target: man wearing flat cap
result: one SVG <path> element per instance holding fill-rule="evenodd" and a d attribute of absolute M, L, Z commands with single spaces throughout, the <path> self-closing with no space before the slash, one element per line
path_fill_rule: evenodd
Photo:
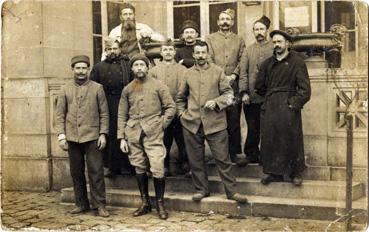
<path fill-rule="evenodd" d="M 268 30 L 270 25 L 269 17 L 263 16 L 254 22 L 253 27 L 253 33 L 256 41 L 254 43 L 247 47 L 241 58 L 240 67 L 240 74 L 239 83 L 240 93 L 242 97 L 243 109 L 247 125 L 247 136 L 244 147 L 244 153 L 246 156 L 247 163 L 259 163 L 260 159 L 260 152 L 259 148 L 260 138 L 260 107 L 261 103 L 259 98 L 254 94 L 257 74 L 263 61 L 273 55 L 273 44 L 269 36 Z"/>
<path fill-rule="evenodd" d="M 290 35 L 283 31 L 275 30 L 270 33 L 273 42 L 274 50 L 274 55 L 263 62 L 259 71 L 255 87 L 256 93 L 264 98 L 261 108 L 261 143 L 260 152 L 263 171 L 266 175 L 262 178 L 261 182 L 265 185 L 275 181 L 284 181 L 284 177 L 291 179 L 293 184 L 297 186 L 301 185 L 303 180 L 301 174 L 305 167 L 304 152 L 301 111 L 302 107 L 309 101 L 311 94 L 311 90 L 308 72 L 306 65 L 303 59 L 294 51 L 289 50 L 292 40 Z"/>
<path fill-rule="evenodd" d="M 182 38 L 184 41 L 184 46 L 177 49 L 177 51 L 175 57 L 176 62 L 177 62 L 183 65 L 187 68 L 188 68 L 192 67 L 195 63 L 195 59 L 193 57 L 193 48 L 199 36 L 199 27 L 197 23 L 192 20 L 187 20 L 183 22 L 182 29 Z"/>
<path fill-rule="evenodd" d="M 151 27 L 143 23 L 136 22 L 135 15 L 135 8 L 132 4 L 128 3 L 120 4 L 120 16 L 121 24 L 114 28 L 110 31 L 109 36 L 121 42 L 122 49 L 122 53 L 127 55 L 131 58 L 135 54 L 141 52 L 141 48 L 140 41 L 143 39 L 148 39 L 152 41 L 165 41 L 165 37 L 159 33 L 154 31 Z M 102 61 L 105 57 L 105 54 L 103 54 Z"/>
<path fill-rule="evenodd" d="M 210 61 L 221 67 L 224 71 L 226 77 L 229 81 L 234 93 L 235 100 L 231 106 L 227 107 L 226 111 L 227 115 L 227 122 L 228 126 L 227 129 L 229 137 L 229 151 L 232 162 L 236 163 L 239 166 L 243 166 L 247 164 L 245 159 L 237 156 L 242 153 L 241 142 L 240 117 L 241 113 L 241 103 L 239 93 L 238 79 L 239 75 L 239 63 L 245 48 L 245 44 L 243 38 L 231 31 L 234 24 L 235 10 L 229 9 L 220 12 L 217 22 L 219 29 L 218 31 L 207 36 L 206 41 L 209 46 Z"/>
<path fill-rule="evenodd" d="M 134 169 L 130 164 L 127 155 L 123 155 L 120 149 L 120 144 L 117 138 L 117 121 L 118 107 L 122 89 L 131 81 L 129 64 L 129 60 L 127 56 L 122 54 L 121 51 L 118 40 L 110 37 L 105 37 L 104 40 L 105 45 L 106 59 L 93 66 L 90 76 L 90 79 L 103 85 L 109 108 L 110 125 L 107 144 L 107 146 L 104 150 L 104 166 L 108 169 L 105 176 L 109 178 L 112 178 L 119 174 L 134 174 Z"/>
<path fill-rule="evenodd" d="M 166 150 L 163 141 L 164 131 L 171 122 L 176 112 L 176 107 L 169 90 L 162 82 L 148 76 L 148 72 L 149 62 L 148 58 L 141 54 L 135 54 L 130 61 L 130 67 L 134 76 L 134 80 L 123 89 L 119 105 L 118 118 L 118 137 L 121 141 L 120 147 L 123 152 L 128 153 L 128 157 L 131 163 L 135 167 L 136 173 L 136 177 L 141 196 L 142 202 L 141 206 L 133 213 L 133 216 L 140 216 L 149 213 L 151 209 L 150 199 L 148 193 L 148 177 L 146 173 L 147 164 L 146 157 L 148 159 L 153 178 L 156 197 L 156 207 L 158 215 L 160 219 L 167 219 L 168 215 L 164 207 L 164 192 L 165 188 L 164 161 L 166 154 Z"/>
<path fill-rule="evenodd" d="M 109 131 L 109 117 L 108 106 L 104 91 L 103 86 L 93 81 L 89 81 L 88 74 L 90 64 L 89 57 L 82 55 L 72 57 L 71 63 L 74 79 L 63 86 L 57 99 L 55 127 L 58 137 L 60 147 L 64 150 L 68 150 L 71 177 L 72 176 L 76 207 L 69 213 L 76 214 L 87 212 L 90 208 L 90 205 L 87 194 L 85 174 L 85 159 L 87 164 L 87 169 L 89 180 L 91 203 L 92 209 L 97 209 L 98 215 L 105 217 L 109 216 L 109 212 L 105 209 L 106 199 L 103 166 L 103 155 L 102 151 L 106 145 L 106 136 Z"/>

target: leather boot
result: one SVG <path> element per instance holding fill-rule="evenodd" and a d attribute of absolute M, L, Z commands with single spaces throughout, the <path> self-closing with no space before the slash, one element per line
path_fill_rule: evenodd
<path fill-rule="evenodd" d="M 165 211 L 164 202 L 165 183 L 165 178 L 154 178 L 154 185 L 156 197 L 156 207 L 159 218 L 164 220 L 168 218 L 168 214 L 166 210 Z"/>
<path fill-rule="evenodd" d="M 148 213 L 151 212 L 151 205 L 149 196 L 148 191 L 148 177 L 145 172 L 144 174 L 140 174 L 136 175 L 136 177 L 139 189 L 141 196 L 142 203 L 140 207 L 135 211 L 134 210 L 133 216 L 137 217 Z"/>

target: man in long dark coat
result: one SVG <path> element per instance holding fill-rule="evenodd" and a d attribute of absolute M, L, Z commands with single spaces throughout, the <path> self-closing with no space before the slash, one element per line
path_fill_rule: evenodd
<path fill-rule="evenodd" d="M 302 184 L 302 178 L 301 174 L 305 167 L 301 113 L 302 106 L 310 99 L 311 91 L 309 77 L 306 65 L 302 58 L 295 51 L 289 51 L 291 40 L 290 35 L 281 30 L 274 30 L 270 34 L 273 41 L 274 51 L 274 55 L 266 60 L 261 66 L 256 83 L 256 93 L 264 97 L 264 102 L 261 108 L 261 156 L 263 167 L 263 172 L 267 175 L 261 179 L 262 184 L 268 184 L 274 181 L 284 181 L 284 176 L 290 176 L 294 184 L 298 186 Z"/>
<path fill-rule="evenodd" d="M 130 164 L 127 155 L 122 153 L 120 149 L 120 144 L 117 138 L 117 119 L 119 102 L 122 90 L 130 81 L 130 70 L 128 64 L 128 57 L 121 54 L 121 50 L 118 41 L 109 37 L 105 37 L 105 51 L 107 55 L 105 60 L 95 65 L 92 70 L 90 75 L 90 79 L 103 85 L 109 108 L 110 125 L 107 146 L 105 150 L 104 161 L 104 166 L 109 169 L 105 175 L 107 177 L 113 177 L 118 174 L 121 174 L 121 170 L 123 167 L 124 174 L 134 174 L 134 169 Z"/>

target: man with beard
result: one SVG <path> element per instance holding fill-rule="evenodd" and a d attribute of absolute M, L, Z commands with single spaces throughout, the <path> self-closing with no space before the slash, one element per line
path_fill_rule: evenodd
<path fill-rule="evenodd" d="M 294 185 L 299 186 L 303 183 L 301 174 L 305 167 L 303 138 L 301 114 L 301 110 L 305 103 L 310 99 L 311 91 L 309 77 L 306 65 L 302 58 L 294 51 L 289 51 L 291 43 L 291 36 L 283 31 L 275 30 L 270 33 L 274 47 L 274 55 L 263 62 L 260 68 L 256 82 L 255 88 L 257 94 L 264 97 L 264 101 L 261 107 L 261 160 L 263 167 L 263 172 L 268 175 L 262 178 L 261 183 L 266 185 L 274 181 L 283 181 L 285 175 L 291 178 Z"/>
<path fill-rule="evenodd" d="M 71 63 L 72 70 L 74 74 L 74 79 L 65 85 L 62 89 L 57 99 L 56 112 L 56 122 L 55 127 L 58 137 L 60 147 L 64 150 L 68 150 L 71 177 L 72 176 L 76 207 L 69 213 L 76 214 L 87 212 L 90 208 L 90 204 L 88 199 L 85 175 L 85 159 L 86 159 L 90 190 L 91 204 L 93 209 L 98 209 L 98 215 L 104 217 L 108 217 L 109 213 L 105 208 L 106 199 L 103 166 L 103 154 L 101 151 L 106 145 L 106 136 L 109 131 L 109 119 L 108 106 L 102 85 L 88 79 L 88 74 L 90 63 L 89 58 L 83 54 L 72 58 Z"/>
<path fill-rule="evenodd" d="M 254 89 L 258 71 L 263 61 L 273 55 L 273 45 L 272 41 L 268 39 L 268 31 L 270 24 L 270 19 L 263 15 L 261 18 L 254 22 L 253 28 L 253 32 L 256 42 L 249 46 L 243 54 L 241 58 L 240 67 L 239 89 L 242 97 L 243 109 L 247 125 L 247 138 L 245 142 L 244 151 L 248 163 L 259 163 L 260 159 L 259 142 L 260 144 L 260 109 L 261 99 L 256 96 Z"/>
<path fill-rule="evenodd" d="M 135 167 L 138 186 L 140 191 L 142 202 L 141 206 L 133 213 L 133 216 L 140 216 L 151 212 L 151 206 L 148 191 L 148 177 L 146 173 L 147 164 L 146 157 L 148 159 L 153 178 L 156 197 L 156 208 L 160 219 L 168 219 L 168 214 L 164 207 L 164 192 L 165 188 L 164 163 L 166 152 L 163 142 L 164 131 L 171 122 L 176 112 L 175 104 L 170 94 L 169 88 L 161 82 L 148 76 L 148 72 L 149 62 L 148 58 L 141 54 L 135 54 L 130 61 L 130 67 L 134 75 L 134 80 L 124 88 L 120 99 L 118 117 L 118 139 L 121 139 L 120 149 L 127 154 L 131 163 Z"/>
<path fill-rule="evenodd" d="M 149 71 L 149 76 L 159 80 L 165 84 L 169 89 L 172 97 L 175 101 L 181 83 L 183 79 L 183 74 L 186 69 L 184 66 L 179 64 L 175 62 L 174 57 L 176 53 L 175 46 L 173 42 L 169 40 L 161 46 L 161 54 L 163 61 L 159 63 L 151 69 Z M 175 139 L 178 149 L 178 161 L 177 159 L 175 174 L 184 174 L 189 171 L 187 155 L 185 149 L 181 124 L 177 115 L 166 129 L 164 133 L 164 144 L 167 150 L 167 154 L 165 160 L 165 176 L 170 176 L 173 174 L 170 170 L 170 152 L 173 141 Z"/>
<path fill-rule="evenodd" d="M 199 41 L 195 44 L 193 55 L 197 63 L 185 72 L 184 79 L 177 96 L 177 106 L 178 112 L 183 128 L 183 133 L 189 161 L 191 167 L 193 183 L 198 192 L 192 196 L 192 201 L 199 201 L 210 195 L 209 190 L 207 174 L 204 158 L 205 154 L 205 140 L 206 140 L 214 157 L 219 174 L 224 185 L 227 198 L 242 203 L 247 203 L 246 197 L 236 192 L 236 181 L 234 176 L 231 172 L 232 166 L 228 150 L 228 146 L 227 121 L 224 109 L 231 104 L 233 96 L 233 91 L 221 68 L 208 62 L 208 46 L 206 42 Z"/>
<path fill-rule="evenodd" d="M 209 54 L 212 62 L 221 67 L 224 71 L 226 77 L 229 81 L 234 92 L 235 100 L 232 105 L 226 108 L 229 142 L 229 152 L 232 162 L 236 163 L 239 166 L 244 166 L 247 164 L 246 160 L 237 155 L 242 153 L 241 142 L 241 130 L 240 126 L 241 104 L 238 85 L 239 65 L 240 60 L 245 47 L 244 39 L 231 31 L 234 24 L 235 11 L 231 9 L 227 9 L 220 13 L 217 22 L 220 31 L 211 34 L 206 37 L 206 40 L 209 46 Z"/>
<path fill-rule="evenodd" d="M 191 67 L 195 64 L 195 60 L 193 56 L 193 46 L 194 46 L 199 35 L 199 28 L 196 22 L 195 22 L 191 20 L 187 20 L 183 22 L 182 31 L 182 39 L 183 39 L 185 43 L 183 47 L 178 48 L 175 57 L 176 62 L 177 62 L 183 65 L 187 68 Z"/>
<path fill-rule="evenodd" d="M 129 61 L 127 56 L 121 54 L 121 50 L 119 46 L 119 42 L 112 38 L 108 37 L 104 39 L 105 47 L 105 51 L 107 56 L 105 60 L 97 64 L 93 67 L 90 75 L 90 79 L 103 85 L 109 108 L 110 125 L 108 139 L 107 148 L 103 151 L 105 152 L 104 159 L 104 165 L 108 170 L 105 176 L 111 178 L 118 174 L 120 175 L 123 167 L 123 174 L 134 174 L 134 169 L 130 164 L 127 155 L 122 153 L 120 149 L 120 144 L 117 138 L 117 121 L 118 107 L 122 89 L 131 81 L 130 74 L 130 69 L 128 63 Z"/>
<path fill-rule="evenodd" d="M 121 24 L 113 29 L 109 34 L 109 38 L 110 37 L 117 39 L 121 42 L 122 49 L 122 53 L 127 55 L 131 58 L 135 54 L 141 52 L 140 41 L 142 39 L 149 39 L 153 41 L 165 41 L 165 38 L 161 34 L 156 32 L 146 24 L 135 22 L 135 9 L 133 5 L 129 3 L 123 3 L 121 9 L 120 16 Z"/>

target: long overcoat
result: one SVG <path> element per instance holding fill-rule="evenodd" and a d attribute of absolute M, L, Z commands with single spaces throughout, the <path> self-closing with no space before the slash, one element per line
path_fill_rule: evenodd
<path fill-rule="evenodd" d="M 108 58 L 101 62 L 96 64 L 92 69 L 90 76 L 90 79 L 103 85 L 104 91 L 105 92 L 109 108 L 110 128 L 109 127 L 108 143 L 106 148 L 104 152 L 106 153 L 104 156 L 104 166 L 108 168 L 116 170 L 121 168 L 122 166 L 127 168 L 129 168 L 129 162 L 126 155 L 122 154 L 119 141 L 117 139 L 117 119 L 119 102 L 122 91 L 124 87 L 128 85 L 131 80 L 130 70 L 127 57 L 123 57 L 120 59 L 112 61 Z"/>
<path fill-rule="evenodd" d="M 264 173 L 271 174 L 288 175 L 302 172 L 305 166 L 304 155 L 303 134 L 302 127 L 301 110 L 305 103 L 310 99 L 311 91 L 309 77 L 306 65 L 302 58 L 295 51 L 290 51 L 287 57 L 279 61 L 273 56 L 264 61 L 259 71 L 256 86 L 256 93 L 264 97 L 264 102 L 261 107 L 261 158 Z"/>

